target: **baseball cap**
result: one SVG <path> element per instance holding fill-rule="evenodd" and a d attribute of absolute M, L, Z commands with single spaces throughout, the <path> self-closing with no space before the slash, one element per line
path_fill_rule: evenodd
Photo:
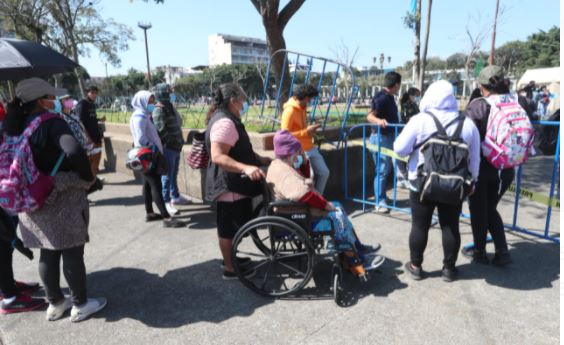
<path fill-rule="evenodd" d="M 18 83 L 15 89 L 15 93 L 18 98 L 24 103 L 26 103 L 40 98 L 47 95 L 60 96 L 66 94 L 67 90 L 60 88 L 56 88 L 51 85 L 46 81 L 40 78 L 30 78 L 22 80 Z"/>
<path fill-rule="evenodd" d="M 490 79 L 494 77 L 500 80 L 504 78 L 504 71 L 502 67 L 495 65 L 489 65 L 481 70 L 481 71 L 478 78 L 478 82 L 483 85 L 487 85 L 491 84 Z"/>

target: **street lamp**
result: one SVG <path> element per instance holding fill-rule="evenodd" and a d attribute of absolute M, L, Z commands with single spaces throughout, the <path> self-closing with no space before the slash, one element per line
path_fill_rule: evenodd
<path fill-rule="evenodd" d="M 147 36 L 147 30 L 151 28 L 152 27 L 151 23 L 146 23 L 138 22 L 138 27 L 142 29 L 144 31 L 145 45 L 146 51 L 147 69 L 147 73 L 149 85 L 149 88 L 151 85 L 151 75 L 149 59 L 148 45 Z"/>
<path fill-rule="evenodd" d="M 385 60 L 385 58 L 384 53 L 381 53 L 380 56 L 380 60 L 379 58 L 380 64 L 380 66 L 383 74 L 384 71 L 383 68 L 383 64 Z"/>

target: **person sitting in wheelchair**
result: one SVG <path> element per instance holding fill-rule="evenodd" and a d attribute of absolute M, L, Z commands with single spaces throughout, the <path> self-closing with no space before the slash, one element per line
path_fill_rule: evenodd
<path fill-rule="evenodd" d="M 304 153 L 298 140 L 287 129 L 276 132 L 274 139 L 274 149 L 276 157 L 272 162 L 267 172 L 266 181 L 273 192 L 275 200 L 287 200 L 307 204 L 314 219 L 313 225 L 313 232 L 326 232 L 331 230 L 331 223 L 335 228 L 334 243 L 330 244 L 336 250 L 344 253 L 347 258 L 347 263 L 352 273 L 360 276 L 365 274 L 365 271 L 374 269 L 380 266 L 384 260 L 382 256 L 374 254 L 381 246 L 369 246 L 361 243 L 352 225 L 340 203 L 327 201 L 322 195 L 315 190 L 309 167 L 309 163 L 304 157 Z"/>

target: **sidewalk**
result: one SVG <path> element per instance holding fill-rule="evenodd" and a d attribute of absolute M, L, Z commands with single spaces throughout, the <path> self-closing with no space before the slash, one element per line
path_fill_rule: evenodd
<path fill-rule="evenodd" d="M 109 306 L 90 320 L 72 325 L 68 318 L 50 323 L 44 320 L 44 311 L 0 317 L 0 343 L 6 345 L 52 344 L 60 345 L 193 344 L 520 344 L 559 344 L 559 245 L 519 234 L 507 233 L 514 264 L 507 268 L 473 265 L 464 257 L 459 258 L 460 280 L 445 284 L 440 278 L 442 252 L 440 230 L 431 230 L 424 266 L 430 277 L 415 283 L 403 272 L 402 265 L 410 257 L 407 242 L 410 228 L 409 215 L 396 213 L 386 216 L 349 210 L 360 237 L 367 243 L 381 242 L 381 254 L 387 257 L 385 264 L 364 284 L 351 280 L 347 286 L 357 298 L 356 303 L 348 308 L 340 308 L 330 299 L 304 300 L 273 300 L 256 295 L 237 281 L 222 281 L 214 216 L 207 205 L 197 204 L 184 208 L 180 218 L 189 221 L 189 228 L 165 229 L 157 223 L 145 224 L 140 186 L 129 176 L 118 174 L 105 174 L 107 183 L 103 191 L 92 196 L 90 243 L 86 247 L 89 295 L 107 297 Z M 17 279 L 38 281 L 37 258 L 32 262 L 15 253 L 14 266 Z M 329 283 L 329 273 L 323 265 L 310 283 L 323 287 Z M 467 221 L 461 221 L 462 243 L 471 242 L 471 231 Z M 528 210 L 524 204 L 521 223 L 537 218 L 538 209 Z M 511 208 L 506 202 L 502 214 L 507 218 Z"/>

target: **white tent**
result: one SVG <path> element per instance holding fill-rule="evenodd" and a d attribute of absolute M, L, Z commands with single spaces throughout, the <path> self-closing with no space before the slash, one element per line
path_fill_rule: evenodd
<path fill-rule="evenodd" d="M 519 89 L 527 85 L 530 81 L 534 81 L 538 85 L 546 85 L 550 84 L 554 82 L 560 82 L 561 76 L 561 67 L 552 67 L 550 68 L 530 69 L 525 72 L 518 82 L 517 87 Z"/>

